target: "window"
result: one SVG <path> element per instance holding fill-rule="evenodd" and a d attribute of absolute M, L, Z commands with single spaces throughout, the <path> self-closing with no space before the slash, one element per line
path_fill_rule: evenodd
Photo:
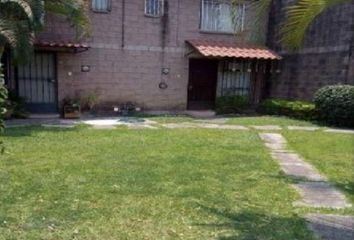
<path fill-rule="evenodd" d="M 229 61 L 225 60 L 220 62 L 220 70 L 221 72 L 219 80 L 219 85 L 218 90 L 219 88 L 218 96 L 249 96 L 251 87 L 251 62 L 245 61 L 236 61 L 238 60 Z"/>
<path fill-rule="evenodd" d="M 164 15 L 164 0 L 145 0 L 145 15 L 147 16 L 156 17 L 160 17 Z"/>
<path fill-rule="evenodd" d="M 224 32 L 228 33 L 239 32 L 243 30 L 245 10 L 245 4 L 233 5 L 230 0 L 202 0 L 201 13 L 201 30 L 205 31 L 220 32 Z"/>
<path fill-rule="evenodd" d="M 92 0 L 92 10 L 96 12 L 109 12 L 111 9 L 111 0 Z"/>

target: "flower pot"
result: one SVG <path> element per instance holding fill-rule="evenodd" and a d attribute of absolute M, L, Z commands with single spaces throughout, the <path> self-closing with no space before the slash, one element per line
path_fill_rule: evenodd
<path fill-rule="evenodd" d="M 65 119 L 76 119 L 80 118 L 81 114 L 81 110 L 80 106 L 76 105 L 65 105 L 63 109 L 63 114 Z"/>

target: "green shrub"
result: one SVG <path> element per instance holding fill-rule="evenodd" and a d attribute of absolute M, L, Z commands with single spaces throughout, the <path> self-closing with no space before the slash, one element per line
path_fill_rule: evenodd
<path fill-rule="evenodd" d="M 260 106 L 260 111 L 265 114 L 274 115 L 282 115 L 300 119 L 307 120 L 314 120 L 317 116 L 314 104 L 310 102 L 300 101 L 293 101 L 281 99 L 268 99 L 264 101 L 263 101 Z"/>
<path fill-rule="evenodd" d="M 216 112 L 219 114 L 228 114 L 241 113 L 248 107 L 249 103 L 249 101 L 247 97 L 243 96 L 221 96 L 223 97 L 218 97 L 216 100 Z"/>
<path fill-rule="evenodd" d="M 354 86 L 346 85 L 334 85 L 332 86 L 327 86 L 322 88 L 316 92 L 314 100 L 317 110 L 318 110 L 320 119 L 325 121 L 329 124 L 332 124 L 340 126 L 354 127 Z"/>
<path fill-rule="evenodd" d="M 3 120 L 5 115 L 6 110 L 5 108 L 7 95 L 7 91 L 4 85 L 4 76 L 2 72 L 2 66 L 0 62 L 0 135 L 4 128 L 4 124 Z M 3 143 L 0 139 L 0 155 L 4 150 Z"/>

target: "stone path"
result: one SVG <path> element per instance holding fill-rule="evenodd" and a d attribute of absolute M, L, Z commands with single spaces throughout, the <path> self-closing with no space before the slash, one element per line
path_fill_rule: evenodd
<path fill-rule="evenodd" d="M 321 208 L 342 209 L 352 207 L 343 194 L 327 181 L 326 177 L 322 176 L 312 165 L 306 162 L 297 154 L 287 149 L 287 141 L 281 134 L 275 133 L 259 133 L 260 136 L 271 153 L 272 157 L 277 160 L 283 172 L 289 177 L 293 178 L 295 182 L 292 186 L 298 191 L 301 196 L 301 200 L 294 202 L 294 206 L 305 207 Z M 309 229 L 313 231 L 319 239 L 326 240 L 354 240 L 354 218 L 350 216 L 331 215 L 319 214 L 309 214 L 305 216 Z"/>
<path fill-rule="evenodd" d="M 309 227 L 316 235 L 319 239 L 326 240 L 354 240 L 354 217 L 346 216 L 329 215 L 317 214 L 307 214 L 306 218 Z"/>
<path fill-rule="evenodd" d="M 73 120 L 54 118 L 41 118 L 17 119 L 6 121 L 6 127 L 9 128 L 14 127 L 37 126 L 49 127 L 66 128 L 71 128 L 78 124 L 86 124 L 95 129 L 114 129 L 118 126 L 126 126 L 130 129 L 156 129 L 161 127 L 170 129 L 187 128 L 223 129 L 234 130 L 250 130 L 252 129 L 258 131 L 279 131 L 285 129 L 292 131 L 322 131 L 331 133 L 354 134 L 354 130 L 348 129 L 338 129 L 302 126 L 286 126 L 284 127 L 276 125 L 254 125 L 250 126 L 226 124 L 228 119 L 229 118 L 197 119 L 191 122 L 173 123 L 163 124 L 152 121 L 148 119 L 132 117 L 118 117 L 104 118 L 84 117 L 83 119 Z"/>
<path fill-rule="evenodd" d="M 259 133 L 260 137 L 264 141 L 266 146 L 269 148 L 274 159 L 278 161 L 283 172 L 288 176 L 298 181 L 293 186 L 301 195 L 302 199 L 293 205 L 320 208 L 346 208 L 352 206 L 347 201 L 344 195 L 333 186 L 326 181 L 327 179 L 318 172 L 313 166 L 306 162 L 297 154 L 288 150 L 287 149 L 287 143 L 285 139 L 281 134 L 275 133 Z"/>

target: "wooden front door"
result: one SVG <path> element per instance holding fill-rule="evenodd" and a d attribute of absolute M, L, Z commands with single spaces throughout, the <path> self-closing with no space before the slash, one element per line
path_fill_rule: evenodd
<path fill-rule="evenodd" d="M 26 99 L 26 108 L 29 112 L 36 113 L 54 113 L 58 111 L 57 94 L 56 62 L 55 60 L 56 58 L 55 53 L 47 52 L 36 52 L 33 56 L 29 64 L 22 65 L 18 65 L 16 73 L 18 95 Z"/>
<path fill-rule="evenodd" d="M 189 70 L 188 98 L 188 110 L 202 110 L 213 109 L 215 104 L 217 79 L 218 65 L 218 60 L 198 59 L 190 59 Z"/>

